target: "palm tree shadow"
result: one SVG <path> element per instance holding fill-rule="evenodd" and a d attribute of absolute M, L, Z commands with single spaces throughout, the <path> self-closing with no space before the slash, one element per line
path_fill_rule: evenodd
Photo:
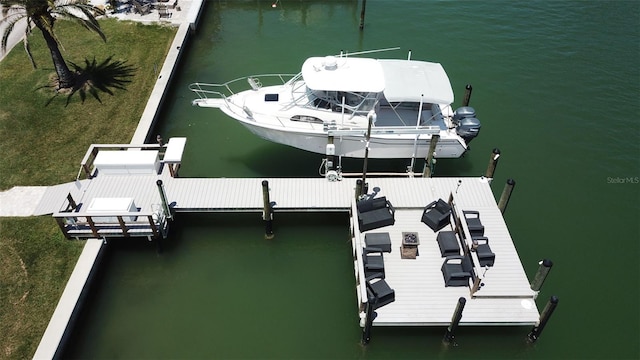
<path fill-rule="evenodd" d="M 126 85 L 130 82 L 137 69 L 133 66 L 125 63 L 126 61 L 117 60 L 113 61 L 111 56 L 98 64 L 95 57 L 91 61 L 85 58 L 83 67 L 72 62 L 69 63 L 73 69 L 75 79 L 73 87 L 64 91 L 58 91 L 46 102 L 45 106 L 47 106 L 56 98 L 62 94 L 67 94 L 65 107 L 69 105 L 72 97 L 77 93 L 83 104 L 89 94 L 102 104 L 100 93 L 106 93 L 112 96 L 114 95 L 113 89 L 126 90 Z M 55 87 L 55 85 L 48 85 L 47 87 Z"/>

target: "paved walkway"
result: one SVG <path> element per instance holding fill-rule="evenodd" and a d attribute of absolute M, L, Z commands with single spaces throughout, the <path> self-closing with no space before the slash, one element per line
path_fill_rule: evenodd
<path fill-rule="evenodd" d="M 51 186 L 17 186 L 5 191 L 0 191 L 0 217 L 25 216 L 40 215 L 35 213 L 38 206 L 44 195 Z M 107 11 L 107 17 L 115 17 L 122 20 L 130 20 L 145 23 L 151 23 L 158 22 L 178 25 L 189 21 L 188 15 L 193 5 L 199 6 L 201 2 L 192 0 L 178 0 L 178 7 L 169 10 L 171 17 L 160 19 L 157 9 L 152 9 L 150 13 L 143 15 L 136 13 L 133 8 L 122 7 L 115 12 Z M 16 26 L 8 40 L 7 50 L 6 54 L 0 51 L 0 61 L 5 57 L 7 53 L 21 41 L 25 32 L 26 22 Z M 91 0 L 92 5 L 105 7 L 108 2 L 107 0 Z M 0 24 L 0 34 L 2 34 L 6 24 Z M 171 5 L 176 0 L 171 0 L 165 3 Z M 3 8 L 0 5 L 0 14 Z"/>
<path fill-rule="evenodd" d="M 30 216 L 34 215 L 35 210 L 47 189 L 49 187 L 43 186 L 17 186 L 7 191 L 0 192 L 0 216 L 8 217 L 13 216 Z"/>

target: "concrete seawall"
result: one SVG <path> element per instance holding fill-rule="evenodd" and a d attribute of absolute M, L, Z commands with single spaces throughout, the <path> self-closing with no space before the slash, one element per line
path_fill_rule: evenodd
<path fill-rule="evenodd" d="M 186 20 L 180 24 L 173 42 L 168 52 L 153 89 L 146 107 L 142 115 L 137 128 L 131 140 L 131 144 L 143 144 L 151 140 L 149 133 L 155 124 L 160 110 L 163 104 L 169 85 L 171 81 L 185 45 L 191 32 L 195 31 L 204 5 L 204 0 L 192 0 L 188 10 Z"/>
<path fill-rule="evenodd" d="M 185 23 L 179 26 L 178 30 L 161 69 L 156 82 L 138 125 L 136 130 L 131 140 L 131 144 L 143 144 L 147 142 L 149 138 L 149 133 L 155 124 L 161 108 L 164 102 L 168 87 L 173 77 L 174 71 L 177 66 L 178 62 L 191 30 L 191 24 Z"/>
<path fill-rule="evenodd" d="M 104 251 L 104 243 L 102 239 L 89 239 L 86 243 L 39 344 L 33 359 L 47 359 L 60 358 L 63 354 L 65 342 L 72 330 L 74 321 L 82 305 L 83 300 L 86 296 L 92 277 L 100 263 L 101 256 Z M 137 128 L 131 139 L 132 144 L 145 144 L 156 121 L 175 71 L 190 34 L 196 29 L 205 0 L 191 0 L 185 20 L 179 23 L 177 32 L 166 57 Z"/>
<path fill-rule="evenodd" d="M 36 351 L 34 355 L 34 359 L 50 359 L 62 357 L 60 353 L 63 349 L 65 341 L 71 332 L 74 319 L 82 304 L 81 299 L 85 297 L 91 280 L 99 262 L 101 255 L 104 251 L 102 239 L 88 239 L 69 279 L 61 297 Z"/>

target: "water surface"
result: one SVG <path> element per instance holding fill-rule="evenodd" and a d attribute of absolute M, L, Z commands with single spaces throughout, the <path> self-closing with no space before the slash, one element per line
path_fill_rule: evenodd
<path fill-rule="evenodd" d="M 276 240 L 264 241 L 260 215 L 180 215 L 163 255 L 156 254 L 153 244 L 113 242 L 72 342 L 70 357 L 113 358 L 490 358 L 639 358 L 640 315 L 638 310 L 640 217 L 640 126 L 637 120 L 640 90 L 640 3 L 636 1 L 461 1 L 380 0 L 367 2 L 365 30 L 359 32 L 359 1 L 281 1 L 275 10 L 269 1 L 211 1 L 179 69 L 158 131 L 163 137 L 188 136 L 181 176 L 236 177 L 316 176 L 321 156 L 261 140 L 218 111 L 191 107 L 194 96 L 186 87 L 193 82 L 221 82 L 254 73 L 296 72 L 306 57 L 399 46 L 402 52 L 379 54 L 383 57 L 404 57 L 410 48 L 415 59 L 441 62 L 449 73 L 459 106 L 465 84 L 473 84 L 472 102 L 484 127 L 463 159 L 438 161 L 436 176 L 476 176 L 484 173 L 491 149 L 498 147 L 502 152 L 493 187 L 498 197 L 507 178 L 516 179 L 517 185 L 505 217 L 527 273 L 532 277 L 541 258 L 550 258 L 555 264 L 537 302 L 541 310 L 551 294 L 560 297 L 560 305 L 535 347 L 523 342 L 529 328 L 462 328 L 457 335 L 459 346 L 445 349 L 440 344 L 444 328 L 374 328 L 371 345 L 361 348 L 346 215 L 277 214 Z M 410 160 L 374 161 L 370 168 L 403 171 Z M 347 170 L 358 171 L 363 163 L 345 160 Z"/>

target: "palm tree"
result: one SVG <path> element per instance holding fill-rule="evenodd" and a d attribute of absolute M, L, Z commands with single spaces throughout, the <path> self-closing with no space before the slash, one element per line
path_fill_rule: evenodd
<path fill-rule="evenodd" d="M 24 39 L 25 49 L 34 69 L 36 65 L 32 56 L 28 41 L 33 25 L 40 30 L 50 51 L 56 73 L 58 77 L 57 90 L 74 87 L 76 74 L 69 69 L 60 51 L 60 43 L 54 32 L 54 24 L 57 19 L 67 19 L 75 21 L 87 29 L 96 33 L 106 42 L 106 38 L 99 26 L 94 14 L 101 15 L 104 11 L 87 3 L 87 0 L 0 0 L 0 6 L 2 6 L 2 18 L 0 24 L 6 26 L 2 34 L 1 49 L 6 52 L 8 38 L 18 22 L 25 19 L 27 24 Z"/>
<path fill-rule="evenodd" d="M 126 84 L 131 82 L 131 78 L 135 75 L 136 67 L 126 64 L 126 61 L 120 60 L 112 60 L 112 55 L 102 62 L 98 64 L 95 58 L 91 61 L 85 58 L 85 66 L 83 67 L 72 62 L 69 62 L 74 69 L 76 76 L 76 80 L 74 86 L 69 89 L 66 104 L 69 105 L 71 99 L 74 94 L 78 93 L 83 104 L 88 94 L 92 95 L 98 102 L 102 103 L 98 92 L 106 93 L 114 97 L 114 93 L 111 88 L 115 89 L 126 90 Z M 49 105 L 57 96 L 61 92 L 57 92 L 45 105 Z"/>

